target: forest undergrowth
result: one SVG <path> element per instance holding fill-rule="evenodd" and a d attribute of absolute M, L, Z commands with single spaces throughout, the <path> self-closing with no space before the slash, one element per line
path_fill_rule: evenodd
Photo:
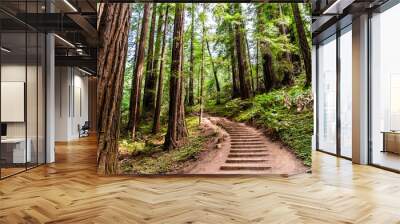
<path fill-rule="evenodd" d="M 267 93 L 256 95 L 255 97 L 245 100 L 238 98 L 232 100 L 228 100 L 218 105 L 215 104 L 215 101 L 210 101 L 206 106 L 206 111 L 216 115 L 229 118 L 235 121 L 244 122 L 248 123 L 259 128 L 265 129 L 266 133 L 275 140 L 279 140 L 290 148 L 295 154 L 299 158 L 303 161 L 306 166 L 311 166 L 311 141 L 313 130 L 313 102 L 311 88 L 305 88 L 302 84 L 302 80 L 299 78 L 293 86 L 277 89 Z"/>

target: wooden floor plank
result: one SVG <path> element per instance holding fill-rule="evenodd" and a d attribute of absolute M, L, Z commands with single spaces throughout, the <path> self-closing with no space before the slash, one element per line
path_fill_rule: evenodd
<path fill-rule="evenodd" d="M 288 178 L 275 176 L 227 177 L 212 178 L 208 177 L 162 177 L 158 178 L 138 177 L 97 177 L 95 164 L 96 152 L 95 138 L 87 138 L 80 141 L 57 145 L 56 155 L 57 163 L 46 165 L 0 181 L 0 223 L 179 223 L 386 223 L 400 223 L 400 175 L 368 166 L 353 165 L 351 162 L 318 152 L 313 153 L 313 173 L 297 175 Z"/>

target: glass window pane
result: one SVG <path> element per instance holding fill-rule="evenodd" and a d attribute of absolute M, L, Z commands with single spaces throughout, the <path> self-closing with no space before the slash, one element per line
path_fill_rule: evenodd
<path fill-rule="evenodd" d="M 400 113 L 399 109 L 400 81 L 400 64 L 398 58 L 398 54 L 400 51 L 400 46 L 398 41 L 400 38 L 400 30 L 392 27 L 398 27 L 398 21 L 400 21 L 400 5 L 397 5 L 392 8 L 380 14 L 374 15 L 371 20 L 372 30 L 372 70 L 371 85 L 372 89 L 371 95 L 372 145 L 372 163 L 393 169 L 400 170 Z"/>
<path fill-rule="evenodd" d="M 336 36 L 333 36 L 319 46 L 318 51 L 318 114 L 318 143 L 319 149 L 332 153 L 336 153 L 336 40 Z"/>
<path fill-rule="evenodd" d="M 42 13 L 45 9 L 45 0 L 31 1 L 19 0 L 13 1 L 9 0 L 0 2 L 0 6 L 4 11 L 0 13 L 0 34 L 1 56 L 0 60 L 1 72 L 1 108 L 2 140 L 0 146 L 0 177 L 3 178 L 45 162 L 45 61 L 46 57 L 45 48 L 45 35 L 32 28 L 20 20 L 28 19 L 25 13 Z M 9 15 L 14 15 L 20 19 L 17 19 Z M 38 18 L 33 15 L 33 19 Z"/>
<path fill-rule="evenodd" d="M 25 170 L 26 162 L 31 159 L 29 143 L 27 145 L 26 136 L 25 101 L 26 81 L 27 68 L 26 63 L 26 32 L 18 33 L 1 33 L 1 46 L 3 50 L 1 50 L 1 113 L 2 130 L 1 150 L 2 172 L 2 177 L 8 176 Z"/>
<path fill-rule="evenodd" d="M 344 31 L 340 38 L 340 97 L 340 110 L 341 132 L 341 155 L 347 157 L 352 158 L 352 37 L 351 26 Z"/>
<path fill-rule="evenodd" d="M 38 59 L 38 96 L 38 164 L 42 164 L 45 163 L 45 62 L 46 58 L 45 47 L 45 35 L 39 32 Z"/>
<path fill-rule="evenodd" d="M 38 90 L 37 86 L 38 80 L 38 48 L 37 50 L 38 42 L 38 36 L 36 32 L 28 32 L 27 35 L 28 52 L 27 71 L 27 83 L 26 81 L 27 89 L 26 99 L 27 107 L 26 109 L 27 113 L 27 135 L 28 149 L 31 152 L 29 156 L 31 157 L 27 164 L 28 168 L 33 167 L 37 165 L 37 161 L 38 153 L 37 155 L 38 145 L 37 137 L 38 127 L 38 110 L 37 106 L 38 102 Z"/>

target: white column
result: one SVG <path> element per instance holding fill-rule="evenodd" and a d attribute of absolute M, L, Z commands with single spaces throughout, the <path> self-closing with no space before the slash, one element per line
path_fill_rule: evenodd
<path fill-rule="evenodd" d="M 353 18 L 352 31 L 352 48 L 353 52 L 352 59 L 352 71 L 353 75 L 352 80 L 352 96 L 353 94 L 352 104 L 352 159 L 354 163 L 361 164 L 368 164 L 368 15 L 362 15 L 354 19 Z"/>
<path fill-rule="evenodd" d="M 55 49 L 54 34 L 47 34 L 46 39 L 47 50 L 46 55 L 47 70 L 46 73 L 46 93 L 47 101 L 46 116 L 47 114 L 46 121 L 46 146 L 47 144 L 46 153 L 46 163 L 51 163 L 55 161 L 55 147 L 54 143 L 55 127 L 55 56 L 54 47 Z"/>

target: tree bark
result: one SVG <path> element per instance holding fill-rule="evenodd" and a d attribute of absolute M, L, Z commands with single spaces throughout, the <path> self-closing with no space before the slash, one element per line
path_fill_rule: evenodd
<path fill-rule="evenodd" d="M 152 17 L 151 21 L 148 44 L 147 62 L 146 69 L 145 86 L 144 88 L 142 109 L 143 117 L 145 118 L 149 117 L 152 111 L 154 111 L 155 103 L 156 74 L 155 69 L 155 63 L 154 44 L 154 40 L 157 12 L 157 3 L 153 3 Z"/>
<path fill-rule="evenodd" d="M 130 5 L 126 4 L 116 4 L 100 3 L 98 10 L 98 19 L 97 24 L 100 44 L 98 51 L 98 61 L 97 66 L 98 76 L 97 97 L 98 95 L 97 108 L 98 145 L 97 158 L 98 173 L 105 175 L 116 174 L 118 171 L 118 143 L 120 127 L 120 108 L 123 89 L 123 84 L 128 45 L 128 37 L 130 25 Z"/>
<path fill-rule="evenodd" d="M 129 112 L 128 121 L 127 130 L 132 130 L 133 126 L 133 122 L 132 117 L 133 117 L 134 97 L 134 89 L 135 81 L 134 77 L 135 69 L 134 69 L 137 63 L 137 58 L 139 49 L 138 44 L 139 46 L 139 41 L 140 33 L 139 35 L 140 29 L 140 18 L 142 18 L 141 14 L 139 14 L 137 30 L 136 31 L 136 38 L 135 53 L 134 58 L 132 61 L 132 74 L 131 89 L 130 93 Z"/>
<path fill-rule="evenodd" d="M 240 91 L 241 97 L 242 99 L 246 99 L 250 97 L 251 96 L 250 89 L 250 75 L 249 66 L 246 60 L 246 46 L 244 32 L 243 27 L 243 23 L 244 22 L 240 21 L 240 24 L 236 24 L 234 25 L 235 29 L 235 40 L 237 53 L 238 65 L 239 77 Z M 241 14 L 241 11 L 239 3 L 234 3 L 235 11 L 237 13 Z"/>
<path fill-rule="evenodd" d="M 194 23 L 195 15 L 194 17 L 195 9 L 195 4 L 193 3 L 192 2 L 191 13 L 192 18 L 191 23 L 191 35 L 190 54 L 190 65 L 189 84 L 189 88 L 188 105 L 193 107 L 194 103 L 194 60 Z"/>
<path fill-rule="evenodd" d="M 144 65 L 144 53 L 146 46 L 146 42 L 148 30 L 148 25 L 149 21 L 148 19 L 150 11 L 150 7 L 149 3 L 145 3 L 144 8 L 142 23 L 140 38 L 138 55 L 135 69 L 134 82 L 135 84 L 133 88 L 134 88 L 132 118 L 131 118 L 133 122 L 132 125 L 132 140 L 136 139 L 135 138 L 136 127 L 138 123 L 139 117 L 139 107 L 141 96 L 141 81 L 143 73 Z"/>
<path fill-rule="evenodd" d="M 246 54 L 247 52 L 246 57 L 248 62 L 250 74 L 249 73 L 250 77 L 250 89 L 251 93 L 254 93 L 255 88 L 254 87 L 253 71 L 252 67 L 250 51 L 249 44 L 246 32 L 244 32 L 246 45 Z M 245 31 L 244 27 L 243 30 Z"/>
<path fill-rule="evenodd" d="M 208 39 L 207 41 L 206 39 L 206 43 L 208 51 L 208 52 L 210 56 L 212 67 L 213 72 L 215 81 L 216 83 L 216 87 L 217 95 L 216 104 L 220 104 L 220 86 L 217 74 L 217 71 L 215 67 L 213 59 L 209 45 Z"/>
<path fill-rule="evenodd" d="M 303 60 L 305 68 L 306 76 L 305 86 L 310 86 L 311 84 L 312 73 L 311 68 L 311 56 L 310 49 L 306 35 L 304 27 L 303 22 L 298 5 L 299 4 L 293 3 L 292 4 L 292 9 L 297 31 L 298 37 L 299 46 Z"/>
<path fill-rule="evenodd" d="M 168 129 L 165 138 L 164 148 L 170 150 L 181 146 L 185 141 L 188 135 L 185 122 L 184 110 L 183 93 L 183 78 L 182 69 L 183 49 L 184 17 L 184 5 L 181 3 L 177 3 L 175 10 L 174 31 L 173 35 L 172 56 L 171 69 L 169 97 Z"/>
<path fill-rule="evenodd" d="M 256 40 L 256 86 L 255 93 L 256 93 L 260 90 L 259 81 L 259 40 Z"/>
<path fill-rule="evenodd" d="M 162 103 L 163 87 L 163 79 L 164 65 L 165 57 L 166 39 L 168 24 L 168 15 L 169 5 L 167 5 L 165 13 L 164 25 L 163 32 L 163 37 L 160 57 L 161 57 L 159 70 L 158 83 L 157 95 L 156 102 L 155 111 L 154 115 L 152 132 L 155 134 L 159 132 L 160 128 L 160 116 Z"/>
<path fill-rule="evenodd" d="M 285 60 L 287 64 L 288 65 L 289 65 L 286 71 L 284 71 L 284 75 L 282 80 L 281 83 L 282 85 L 287 86 L 293 84 L 293 72 L 291 68 L 290 68 L 292 65 L 291 57 L 292 58 L 291 54 L 287 49 L 283 49 L 283 60 Z M 288 34 L 288 28 L 286 23 L 280 22 L 278 25 L 279 30 L 282 35 L 287 36 Z M 279 8 L 280 16 L 283 17 L 282 7 L 280 3 L 279 4 Z"/>
<path fill-rule="evenodd" d="M 269 44 L 266 38 L 265 31 L 265 27 L 264 18 L 265 14 L 264 12 L 263 5 L 262 4 L 257 7 L 257 19 L 258 31 L 261 35 L 260 42 L 260 51 L 262 64 L 263 76 L 264 91 L 267 92 L 271 91 L 274 86 L 276 81 L 276 77 L 272 66 L 272 54 L 270 49 Z"/>
<path fill-rule="evenodd" d="M 152 74 L 148 81 L 148 88 L 149 89 L 145 89 L 145 94 L 147 90 L 148 96 L 146 97 L 150 98 L 150 111 L 148 111 L 149 116 L 154 119 L 154 114 L 156 105 L 156 101 L 157 79 L 157 74 L 160 62 L 161 41 L 162 37 L 162 27 L 164 23 L 164 13 L 162 9 L 162 7 L 160 7 L 159 11 L 157 29 L 157 35 L 155 45 L 155 50 L 153 63 Z"/>
<path fill-rule="evenodd" d="M 201 124 L 203 115 L 203 106 L 204 96 L 203 92 L 204 86 L 204 72 L 205 56 L 204 51 L 205 53 L 205 31 L 206 33 L 204 17 L 203 15 L 202 21 L 202 34 L 201 53 L 201 62 L 200 81 L 200 98 L 199 96 L 200 105 L 199 124 Z M 205 6 L 203 2 L 203 14 L 205 13 Z"/>
<path fill-rule="evenodd" d="M 236 47 L 234 30 L 233 30 L 232 26 L 229 26 L 229 30 L 231 34 L 231 37 L 232 41 L 230 47 L 231 62 L 232 76 L 232 99 L 236 98 L 240 96 L 240 90 L 238 86 L 238 64 L 236 52 L 237 52 Z"/>

